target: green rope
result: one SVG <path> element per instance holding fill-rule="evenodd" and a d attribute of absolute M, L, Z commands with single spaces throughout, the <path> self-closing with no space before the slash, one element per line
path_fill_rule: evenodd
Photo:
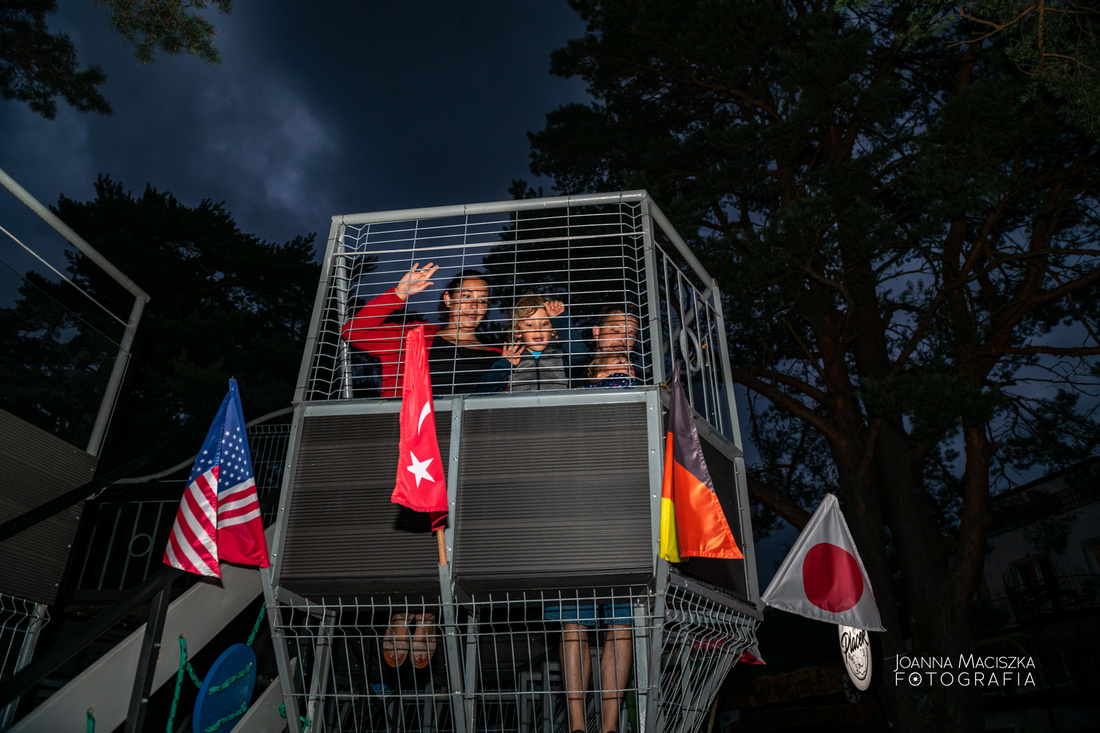
<path fill-rule="evenodd" d="M 185 669 L 188 665 L 186 659 L 187 652 L 186 647 L 186 641 L 183 635 L 179 635 L 180 651 L 180 665 L 177 672 L 175 688 L 171 705 L 169 717 L 166 728 L 166 733 L 173 733 L 174 723 L 180 696 Z"/>
<path fill-rule="evenodd" d="M 287 719 L 286 707 L 285 702 L 280 704 L 279 714 L 283 719 Z M 299 716 L 301 722 L 303 726 L 303 728 L 307 728 L 311 726 L 310 722 L 307 718 L 303 716 Z"/>
<path fill-rule="evenodd" d="M 172 733 L 173 727 L 181 692 L 182 682 L 185 670 L 197 688 L 201 689 L 202 683 L 190 662 L 187 659 L 186 637 L 179 635 L 180 649 L 180 667 L 177 673 L 177 678 L 166 733 Z M 219 685 L 208 689 L 208 695 L 223 691 L 248 674 L 252 667 L 251 662 L 245 668 Z M 215 723 L 212 727 L 207 729 L 208 733 L 215 730 L 231 720 L 244 714 L 247 710 L 247 700 L 240 710 Z M 258 633 L 266 609 L 265 605 L 261 604 L 260 612 L 248 640 L 248 646 L 252 645 Z M 91 708 L 88 712 L 88 733 L 94 733 L 94 719 Z"/>
<path fill-rule="evenodd" d="M 249 663 L 246 667 L 231 677 L 221 684 L 208 689 L 208 694 L 214 694 L 229 688 L 231 686 L 237 681 L 246 676 L 250 671 L 252 667 L 252 663 Z"/>
<path fill-rule="evenodd" d="M 251 633 L 247 641 L 247 645 L 251 647 L 258 633 L 261 626 L 261 622 L 264 617 L 266 606 L 261 603 L 259 614 Z"/>
<path fill-rule="evenodd" d="M 89 708 L 86 713 L 87 729 L 87 733 L 94 733 L 95 727 L 94 708 Z M 285 714 L 282 716 L 285 717 Z"/>
<path fill-rule="evenodd" d="M 204 733 L 212 733 L 227 723 L 245 714 L 248 708 L 248 703 L 246 700 L 238 710 L 220 719 L 204 729 Z"/>
<path fill-rule="evenodd" d="M 186 668 L 189 676 L 197 688 L 201 689 L 202 681 L 198 677 L 193 667 L 190 662 L 187 662 Z"/>

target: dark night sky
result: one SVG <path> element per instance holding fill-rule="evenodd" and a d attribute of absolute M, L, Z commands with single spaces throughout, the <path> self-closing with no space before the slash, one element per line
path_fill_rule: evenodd
<path fill-rule="evenodd" d="M 412 1 L 404 3 L 235 0 L 232 14 L 206 13 L 216 24 L 223 63 L 210 66 L 194 58 L 159 55 L 145 67 L 133 59 L 133 50 L 107 24 L 107 9 L 89 0 L 61 0 L 48 26 L 71 34 L 83 65 L 100 64 L 109 79 L 101 89 L 115 111 L 109 116 L 77 113 L 60 101 L 57 119 L 47 121 L 16 102 L 0 102 L 0 167 L 43 203 L 52 206 L 60 196 L 91 201 L 97 174 L 107 174 L 138 195 L 148 183 L 193 207 L 204 199 L 224 202 L 242 230 L 276 242 L 315 231 L 322 246 L 332 215 L 507 199 L 510 180 L 522 177 L 551 191 L 548 182 L 534 180 L 528 170 L 528 131 L 542 129 L 546 113 L 564 103 L 586 99 L 582 81 L 550 75 L 550 53 L 584 32 L 584 22 L 561 0 Z M 0 188 L 0 223 L 40 250 L 57 267 L 64 268 L 60 240 L 10 195 Z M 791 535 L 783 533 L 757 547 L 762 586 L 768 580 Z M 0 236 L 0 259 L 18 270 L 42 269 L 5 236 Z M 140 286 L 142 273 L 128 273 Z"/>
<path fill-rule="evenodd" d="M 115 110 L 112 116 L 76 113 L 60 102 L 57 119 L 47 121 L 16 102 L 0 102 L 0 166 L 45 205 L 55 204 L 59 195 L 90 201 L 97 174 L 108 174 L 138 195 L 148 183 L 193 207 L 205 198 L 224 202 L 242 230 L 275 242 L 316 231 L 323 241 L 332 215 L 506 199 L 511 178 L 529 178 L 527 131 L 541 129 L 547 112 L 564 102 L 585 99 L 583 83 L 550 75 L 550 52 L 583 33 L 584 24 L 563 0 L 478 0 L 474 2 L 292 2 L 288 0 L 237 0 L 230 15 L 206 11 L 217 26 L 222 65 L 209 65 L 195 58 L 159 55 L 146 67 L 135 62 L 132 48 L 107 26 L 107 9 L 89 0 L 61 0 L 57 14 L 47 17 L 50 28 L 71 34 L 83 65 L 100 64 L 109 79 L 101 89 Z M 5 236 L 0 259 L 22 261 Z M 5 213 L 12 198 L 3 191 Z"/>

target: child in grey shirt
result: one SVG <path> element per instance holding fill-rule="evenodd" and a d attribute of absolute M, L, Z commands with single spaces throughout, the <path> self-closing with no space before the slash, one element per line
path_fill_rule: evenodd
<path fill-rule="evenodd" d="M 543 296 L 525 295 L 517 301 L 513 310 L 510 343 L 503 348 L 504 359 L 497 362 L 491 371 L 511 366 L 508 382 L 508 391 L 514 392 L 540 390 L 564 389 L 569 387 L 562 350 L 558 345 L 560 337 L 550 320 L 564 313 L 564 304 L 560 301 L 548 301 Z"/>

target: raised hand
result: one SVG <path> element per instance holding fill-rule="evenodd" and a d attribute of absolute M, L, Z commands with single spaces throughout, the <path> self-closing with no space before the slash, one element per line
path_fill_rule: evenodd
<path fill-rule="evenodd" d="M 516 342 L 506 344 L 503 348 L 503 356 L 514 366 L 518 365 L 521 357 L 527 348 L 524 345 Z"/>
<path fill-rule="evenodd" d="M 416 261 L 410 271 L 403 276 L 395 288 L 395 292 L 399 299 L 407 301 L 409 297 L 423 291 L 433 284 L 432 276 L 438 271 L 439 267 L 430 262 L 422 269 Z"/>
<path fill-rule="evenodd" d="M 559 316 L 565 311 L 565 307 L 562 301 L 555 300 L 553 301 L 545 301 L 543 305 L 549 317 L 552 318 Z"/>

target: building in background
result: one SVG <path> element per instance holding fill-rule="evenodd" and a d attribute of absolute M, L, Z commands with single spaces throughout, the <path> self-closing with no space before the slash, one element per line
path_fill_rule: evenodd
<path fill-rule="evenodd" d="M 980 595 L 977 652 L 1031 657 L 1036 664 L 1035 685 L 1009 686 L 986 693 L 987 730 L 1095 731 L 1100 725 L 1100 606 L 1100 458 L 1093 458 L 992 498 L 993 519 L 986 539 L 989 545 Z"/>

